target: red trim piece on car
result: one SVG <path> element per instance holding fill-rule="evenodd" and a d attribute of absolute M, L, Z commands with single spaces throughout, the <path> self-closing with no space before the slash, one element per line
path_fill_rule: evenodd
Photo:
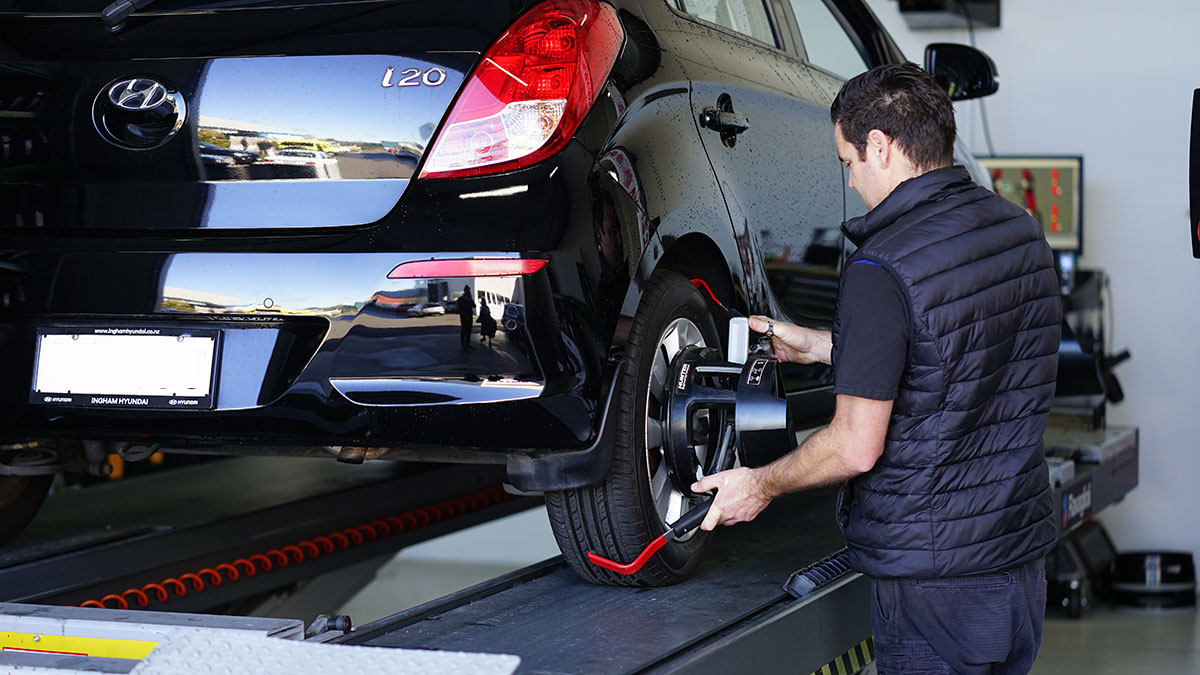
<path fill-rule="evenodd" d="M 691 283 L 696 287 L 705 291 L 715 304 L 725 310 L 725 306 L 717 298 L 705 281 L 698 279 L 691 279 Z"/>
<path fill-rule="evenodd" d="M 517 276 L 532 274 L 542 269 L 548 261 L 541 259 L 494 258 L 473 258 L 469 259 L 450 259 L 410 261 L 396 266 L 386 277 L 392 279 Z"/>

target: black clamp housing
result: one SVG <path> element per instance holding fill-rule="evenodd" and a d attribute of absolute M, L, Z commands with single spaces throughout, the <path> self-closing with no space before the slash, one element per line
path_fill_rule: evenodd
<path fill-rule="evenodd" d="M 683 350 L 672 361 L 666 395 L 663 446 L 674 487 L 685 495 L 694 496 L 689 485 L 699 477 L 732 467 L 731 445 L 737 448 L 742 466 L 761 467 L 795 447 L 795 437 L 783 392 L 778 360 L 760 350 L 750 356 L 743 365 L 726 361 L 715 350 L 693 346 Z"/>
<path fill-rule="evenodd" d="M 735 420 L 742 464 L 749 467 L 757 467 L 767 464 L 795 447 L 796 443 L 786 400 L 783 396 L 782 378 L 779 369 L 779 361 L 772 356 L 759 356 L 751 355 L 743 368 L 740 380 L 736 389 Z"/>

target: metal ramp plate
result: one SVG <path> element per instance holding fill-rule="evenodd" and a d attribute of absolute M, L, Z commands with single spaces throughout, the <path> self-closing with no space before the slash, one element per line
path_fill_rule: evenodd
<path fill-rule="evenodd" d="M 229 673 L 254 673 L 258 675 L 294 675 L 298 673 L 404 673 L 408 675 L 454 675 L 465 673 L 484 675 L 509 675 L 517 669 L 521 659 L 513 655 L 385 649 L 282 640 L 258 636 L 237 636 L 223 635 L 213 638 L 201 634 L 173 636 L 162 643 L 131 671 L 132 675 L 223 675 Z"/>
<path fill-rule="evenodd" d="M 791 672 L 811 672 L 870 636 L 869 608 L 862 578 L 856 575 L 831 584 L 837 596 L 818 593 L 806 601 L 794 601 L 782 588 L 793 571 L 838 551 L 846 544 L 834 522 L 834 491 L 826 490 L 779 499 L 752 524 L 721 530 L 695 579 L 666 588 L 600 587 L 585 582 L 558 560 L 535 566 L 359 628 L 337 642 L 383 647 L 463 650 L 473 652 L 513 652 L 521 657 L 520 673 L 618 673 L 688 668 L 692 657 L 719 644 L 730 644 L 730 633 L 772 624 L 777 616 L 807 605 L 811 611 L 803 621 L 819 638 L 808 640 L 807 630 L 788 629 L 800 644 L 801 657 L 789 663 Z M 742 672 L 754 671 L 758 656 L 741 654 Z M 740 641 L 747 646 L 757 640 Z"/>
<path fill-rule="evenodd" d="M 479 673 L 485 675 L 509 675 L 518 668 L 520 657 L 503 654 L 476 654 L 395 649 L 385 650 L 302 640 L 305 630 L 300 620 L 29 605 L 0 603 L 0 672 L 69 674 L 92 673 L 167 675 L 250 673 L 257 675 L 345 672 L 436 674 Z"/>

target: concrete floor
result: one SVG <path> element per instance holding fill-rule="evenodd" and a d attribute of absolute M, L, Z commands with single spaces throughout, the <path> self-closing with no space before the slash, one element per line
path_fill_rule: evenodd
<path fill-rule="evenodd" d="M 379 570 L 374 580 L 337 612 L 351 615 L 358 626 L 556 555 L 557 551 L 542 510 L 535 509 L 403 551 Z M 1200 626 L 1196 612 L 1165 614 L 1132 613 L 1101 605 L 1088 608 L 1079 620 L 1070 619 L 1057 609 L 1050 610 L 1045 625 L 1042 650 L 1033 670 L 1033 675 L 1182 674 L 1200 675 Z"/>
<path fill-rule="evenodd" d="M 1138 673 L 1155 674 L 1200 674 L 1200 624 L 1195 611 L 1170 614 L 1148 614 L 1123 611 L 1104 606 L 1098 606 L 1085 611 L 1080 619 L 1072 620 L 1053 611 L 1048 615 L 1043 634 L 1043 645 L 1032 673 L 1039 675 L 1079 674 L 1098 675 Z"/>

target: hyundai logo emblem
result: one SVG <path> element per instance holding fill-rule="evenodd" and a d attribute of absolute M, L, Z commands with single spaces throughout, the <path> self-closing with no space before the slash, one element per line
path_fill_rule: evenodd
<path fill-rule="evenodd" d="M 156 78 L 141 76 L 127 76 L 106 85 L 99 91 L 93 104 L 93 120 L 97 130 L 104 139 L 117 146 L 128 149 L 143 150 L 158 147 L 174 136 L 183 127 L 187 112 L 182 94 L 172 86 Z"/>
<path fill-rule="evenodd" d="M 114 105 L 124 110 L 147 110 L 155 108 L 165 102 L 168 96 L 168 90 L 164 85 L 154 80 L 148 79 L 135 78 L 118 82 L 108 89 L 108 96 Z"/>

